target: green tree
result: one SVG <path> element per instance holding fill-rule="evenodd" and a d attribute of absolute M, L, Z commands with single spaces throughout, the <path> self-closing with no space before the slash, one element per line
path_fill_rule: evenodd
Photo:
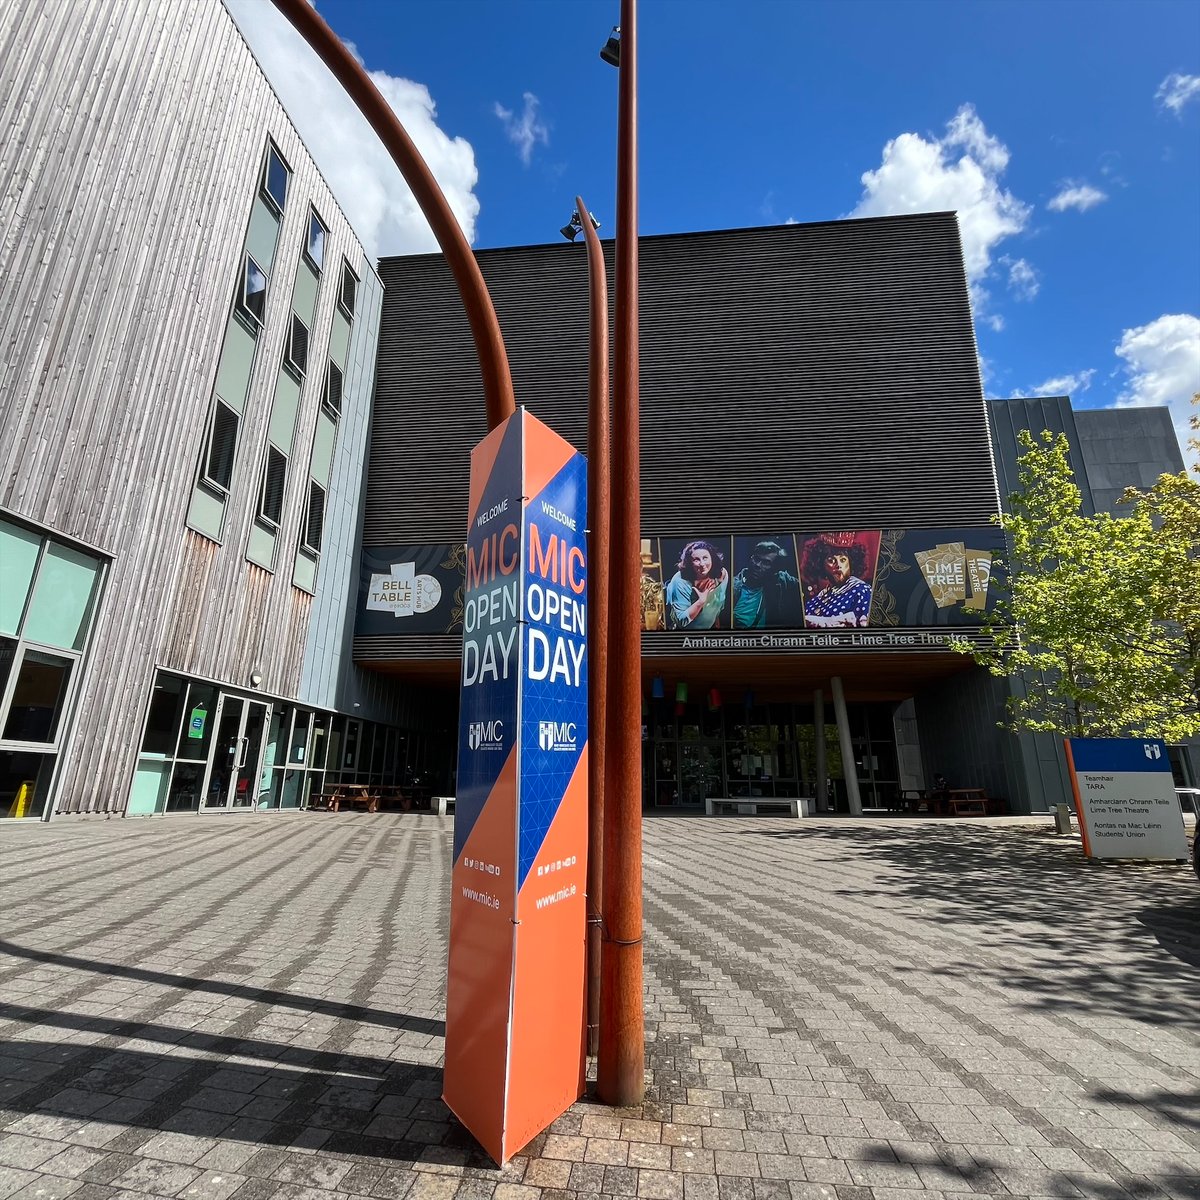
<path fill-rule="evenodd" d="M 1184 736 L 1187 728 L 1180 674 L 1172 667 L 1177 658 L 1177 634 L 1161 620 L 1162 602 L 1148 580 L 1161 578 L 1170 564 L 1150 504 L 1135 505 L 1129 517 L 1083 514 L 1081 495 L 1069 466 L 1067 438 L 1046 431 L 1037 436 L 1022 432 L 1017 491 L 1009 498 L 1009 511 L 996 517 L 1009 541 L 1009 591 L 985 622 L 983 644 L 959 643 L 955 648 L 974 657 L 996 676 L 1017 678 L 1022 685 L 1008 703 L 1011 729 L 1055 732 L 1067 736 Z"/>
<path fill-rule="evenodd" d="M 1147 492 L 1128 487 L 1120 501 L 1131 506 L 1133 518 L 1151 521 L 1159 547 L 1153 575 L 1146 581 L 1155 617 L 1173 634 L 1170 667 L 1173 678 L 1168 684 L 1180 703 L 1180 713 L 1169 726 L 1168 738 L 1177 739 L 1192 735 L 1200 726 L 1200 415 L 1192 415 L 1191 426 L 1196 433 L 1189 441 L 1189 449 L 1195 456 L 1193 473 L 1164 474 Z M 1200 392 L 1192 397 L 1192 405 L 1200 409 Z"/>

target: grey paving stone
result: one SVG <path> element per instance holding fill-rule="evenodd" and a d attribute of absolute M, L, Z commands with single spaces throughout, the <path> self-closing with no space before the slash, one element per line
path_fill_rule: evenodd
<path fill-rule="evenodd" d="M 6 1199 L 41 1177 L 34 1172 L 10 1167 L 0 1167 L 0 1198 Z"/>
<path fill-rule="evenodd" d="M 1200 936 L 1171 916 L 1194 901 L 1194 879 L 1176 867 L 1098 871 L 1041 825 L 990 821 L 646 820 L 647 1103 L 620 1113 L 584 1100 L 500 1173 L 439 1102 L 449 824 L 408 814 L 297 814 L 226 822 L 55 822 L 27 833 L 46 854 L 39 879 L 73 914 L 64 920 L 5 886 L 17 841 L 0 825 L 0 897 L 16 950 L 39 954 L 12 972 L 0 958 L 0 1001 L 18 1015 L 0 1057 L 0 1164 L 0 1200 L 40 1183 L 83 1200 L 311 1200 L 645 1196 L 657 1200 L 889 1200 L 1013 1195 L 1194 1200 L 1200 1168 L 1200 1041 L 1185 1015 L 1199 985 Z M 108 891 L 98 896 L 88 880 L 103 873 Z"/>
<path fill-rule="evenodd" d="M 6 1133 L 0 1135 L 0 1166 L 27 1169 L 35 1169 L 52 1157 L 62 1148 L 60 1143 L 41 1138 Z"/>
<path fill-rule="evenodd" d="M 75 1145 L 66 1145 L 60 1149 L 58 1153 L 43 1163 L 41 1169 L 51 1174 L 71 1178 L 84 1176 L 88 1171 L 107 1157 L 106 1151 Z"/>

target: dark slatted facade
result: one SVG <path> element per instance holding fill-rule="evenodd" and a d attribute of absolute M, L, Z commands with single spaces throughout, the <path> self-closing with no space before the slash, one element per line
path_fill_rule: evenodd
<path fill-rule="evenodd" d="M 996 510 L 997 496 L 956 219 L 949 213 L 646 238 L 641 242 L 642 520 L 644 531 L 667 534 L 693 530 L 985 524 Z M 469 450 L 485 433 L 480 374 L 457 290 L 441 255 L 384 259 L 380 265 L 385 291 L 365 529 L 365 544 L 453 541 L 464 538 Z M 584 246 L 565 243 L 478 253 L 504 331 L 518 400 L 580 448 L 586 446 L 587 286 Z"/>
<path fill-rule="evenodd" d="M 957 224 L 952 212 L 644 238 L 641 243 L 642 528 L 648 536 L 720 531 L 986 525 L 999 504 Z M 454 542 L 464 539 L 470 449 L 486 433 L 480 371 L 457 289 L 440 254 L 383 259 L 379 268 L 385 287 L 363 544 Z M 477 254 L 503 326 L 518 400 L 581 449 L 586 451 L 587 275 L 584 245 L 565 243 L 482 251 Z M 372 663 L 458 657 L 458 636 L 356 638 L 355 657 Z M 611 243 L 605 244 L 611 288 Z"/>

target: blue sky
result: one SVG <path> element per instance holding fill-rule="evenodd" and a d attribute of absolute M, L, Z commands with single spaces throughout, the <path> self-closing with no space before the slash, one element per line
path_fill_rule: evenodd
<path fill-rule="evenodd" d="M 997 396 L 1068 392 L 1078 408 L 1130 403 L 1169 403 L 1181 431 L 1200 382 L 1200 5 L 1172 0 L 952 2 L 642 0 L 640 16 L 641 232 L 652 234 L 948 208 L 960 211 L 986 393 Z M 343 40 L 353 43 L 429 159 L 477 247 L 556 241 L 579 191 L 612 235 L 617 75 L 596 54 L 619 11 L 616 1 L 450 0 L 421 4 L 371 0 L 318 0 L 318 9 Z M 320 86 L 320 70 L 279 25 L 269 0 L 226 0 L 366 244 L 383 254 L 432 248 L 432 242 L 390 166 Z"/>

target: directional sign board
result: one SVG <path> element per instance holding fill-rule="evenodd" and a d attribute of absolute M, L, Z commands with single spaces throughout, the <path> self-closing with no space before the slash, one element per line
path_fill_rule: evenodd
<path fill-rule="evenodd" d="M 444 1101 L 500 1164 L 559 1116 L 583 1092 L 588 729 L 587 718 L 586 463 L 560 436 L 521 409 L 484 439 L 472 453 L 464 608 L 458 764 L 447 1001 Z"/>
<path fill-rule="evenodd" d="M 1146 858 L 1187 859 L 1188 849 L 1181 808 L 1176 795 L 1165 743 L 1152 739 L 1067 739 L 1065 744 L 1085 854 L 1097 858 Z"/>

